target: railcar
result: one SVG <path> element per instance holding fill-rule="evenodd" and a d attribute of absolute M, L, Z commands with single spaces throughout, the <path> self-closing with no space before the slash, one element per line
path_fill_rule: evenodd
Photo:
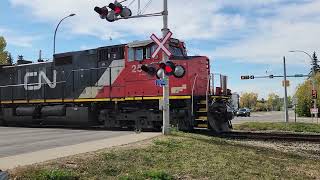
<path fill-rule="evenodd" d="M 107 128 L 127 128 L 141 130 L 160 130 L 162 126 L 162 98 L 163 88 L 155 85 L 156 77 L 146 73 L 140 68 L 145 64 L 157 66 L 161 62 L 162 54 L 158 54 L 155 58 L 151 58 L 151 53 L 158 47 L 151 41 L 136 41 L 131 43 L 101 47 L 93 49 L 55 54 L 53 61 L 10 65 L 0 67 L 0 102 L 1 106 L 0 121 L 1 125 L 16 125 L 27 126 L 31 125 L 44 126 L 79 126 L 83 127 L 100 126 Z M 185 44 L 177 39 L 170 39 L 170 51 L 174 54 L 169 58 L 173 63 L 183 66 L 185 70 L 184 77 L 178 78 L 170 75 L 170 124 L 176 126 L 181 130 L 191 130 L 195 128 L 206 128 L 218 131 L 228 131 L 231 127 L 232 112 L 228 108 L 228 102 L 230 98 L 230 91 L 226 87 L 226 82 L 222 81 L 220 87 L 215 87 L 213 81 L 213 74 L 210 70 L 210 63 L 208 58 L 204 56 L 188 56 Z"/>

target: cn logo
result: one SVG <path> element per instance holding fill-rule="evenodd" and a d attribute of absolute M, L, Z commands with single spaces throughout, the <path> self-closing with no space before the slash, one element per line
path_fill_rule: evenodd
<path fill-rule="evenodd" d="M 56 86 L 56 77 L 57 73 L 56 70 L 53 70 L 53 81 L 51 82 L 43 71 L 40 71 L 38 75 L 38 73 L 39 72 L 27 72 L 24 77 L 24 86 L 25 90 L 40 90 L 42 86 L 42 80 L 44 80 L 47 85 L 51 88 L 55 88 Z M 38 82 L 36 83 L 29 84 L 28 81 L 29 81 L 29 77 L 36 77 L 38 76 Z"/>

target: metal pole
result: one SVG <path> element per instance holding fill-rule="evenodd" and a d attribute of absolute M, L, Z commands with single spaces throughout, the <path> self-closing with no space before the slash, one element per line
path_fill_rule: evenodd
<path fill-rule="evenodd" d="M 288 103 L 287 94 L 287 88 L 286 79 L 287 81 L 286 72 L 286 60 L 284 56 L 283 60 L 284 66 L 284 89 L 285 93 L 284 102 L 285 118 L 285 122 L 288 123 L 289 121 L 288 122 L 289 117 L 288 112 L 288 106 L 287 101 Z"/>
<path fill-rule="evenodd" d="M 165 86 L 163 88 L 163 127 L 162 131 L 164 135 L 168 135 L 170 132 L 170 118 L 169 95 L 169 78 L 163 72 L 163 77 L 166 81 L 167 82 Z M 168 4 L 167 0 L 164 0 L 163 22 L 163 28 L 162 30 L 163 38 L 166 36 L 169 31 L 168 26 Z M 168 56 L 163 52 L 162 54 L 164 63 L 168 61 Z M 167 47 L 170 45 L 166 44 L 166 48 Z"/>
<path fill-rule="evenodd" d="M 75 16 L 75 14 L 71 14 L 67 16 L 60 20 L 60 21 L 56 27 L 54 35 L 54 39 L 53 52 L 53 56 L 55 54 L 56 44 L 56 34 L 59 27 L 63 20 L 64 20 L 69 17 Z"/>
<path fill-rule="evenodd" d="M 294 105 L 295 107 L 295 111 L 294 109 L 295 117 L 295 124 L 296 122 L 296 104 Z"/>

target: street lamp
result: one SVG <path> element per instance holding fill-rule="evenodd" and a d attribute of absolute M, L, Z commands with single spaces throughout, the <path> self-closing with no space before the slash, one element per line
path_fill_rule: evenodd
<path fill-rule="evenodd" d="M 315 77 L 315 70 L 312 66 L 312 90 L 314 93 L 315 89 L 315 80 L 316 82 Z M 312 56 L 308 53 L 304 51 L 300 50 L 295 50 L 291 51 L 288 52 L 298 52 L 306 54 L 311 60 L 311 62 L 314 60 Z M 316 109 L 317 107 L 317 103 L 315 99 L 314 101 L 313 108 Z M 318 114 L 317 113 L 315 114 L 316 118 L 318 118 Z"/>
<path fill-rule="evenodd" d="M 54 43 L 53 52 L 53 56 L 55 54 L 56 40 L 56 34 L 59 27 L 62 21 L 68 18 L 77 15 L 73 13 L 61 19 L 57 26 L 56 27 L 54 35 Z"/>

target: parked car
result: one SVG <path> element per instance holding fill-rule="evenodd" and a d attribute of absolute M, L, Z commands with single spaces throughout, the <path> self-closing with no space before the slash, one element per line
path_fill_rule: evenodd
<path fill-rule="evenodd" d="M 237 118 L 239 116 L 250 117 L 250 109 L 244 108 L 242 108 L 238 110 L 236 114 Z"/>

